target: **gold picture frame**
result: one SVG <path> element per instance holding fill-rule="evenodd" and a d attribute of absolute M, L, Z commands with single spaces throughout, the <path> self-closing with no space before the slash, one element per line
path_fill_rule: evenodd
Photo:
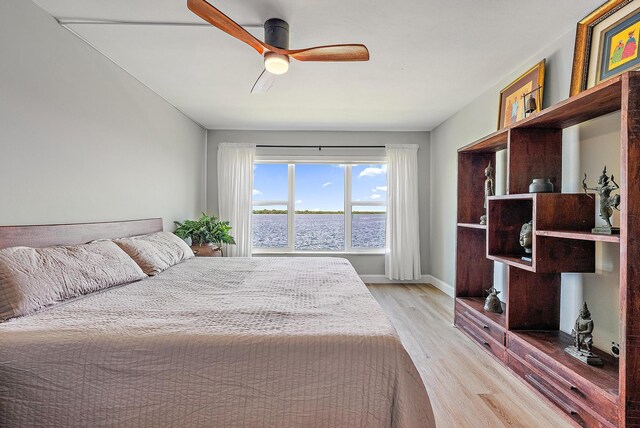
<path fill-rule="evenodd" d="M 525 117 L 525 103 L 532 97 L 535 101 L 535 112 L 539 112 L 542 108 L 544 89 L 545 65 L 547 59 L 544 59 L 525 72 L 506 87 L 500 91 L 497 129 L 500 130 L 517 122 Z"/>
<path fill-rule="evenodd" d="M 594 62 L 597 62 L 601 53 L 601 42 L 594 40 L 594 36 L 600 37 L 600 33 L 604 31 L 595 31 L 598 26 L 605 25 L 606 21 L 612 19 L 615 14 L 621 13 L 625 14 L 640 6 L 640 0 L 609 0 L 578 22 L 576 36 L 570 90 L 570 96 L 576 95 L 592 86 L 600 80 L 595 77 L 597 66 Z"/>

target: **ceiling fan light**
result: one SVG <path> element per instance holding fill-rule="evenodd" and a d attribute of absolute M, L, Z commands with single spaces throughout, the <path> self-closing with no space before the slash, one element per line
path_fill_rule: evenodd
<path fill-rule="evenodd" d="M 289 57 L 286 55 L 280 54 L 273 52 L 267 52 L 264 57 L 264 61 L 265 69 L 271 73 L 276 75 L 287 73 L 289 66 Z"/>

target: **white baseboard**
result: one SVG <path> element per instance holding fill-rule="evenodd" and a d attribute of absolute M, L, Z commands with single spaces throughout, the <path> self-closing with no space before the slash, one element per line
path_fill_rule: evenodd
<path fill-rule="evenodd" d="M 424 275 L 423 279 L 448 295 L 454 298 L 454 287 L 451 285 L 431 275 Z"/>

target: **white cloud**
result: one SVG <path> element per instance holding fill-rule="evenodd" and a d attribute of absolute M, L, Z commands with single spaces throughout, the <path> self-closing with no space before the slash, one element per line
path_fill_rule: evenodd
<path fill-rule="evenodd" d="M 304 201 L 300 200 L 296 200 L 295 202 L 296 204 L 300 204 Z"/>
<path fill-rule="evenodd" d="M 372 194 L 369 199 L 376 200 L 381 198 L 381 195 L 379 194 Z"/>
<path fill-rule="evenodd" d="M 262 192 L 257 189 L 253 189 L 253 196 L 263 195 L 262 194 Z"/>
<path fill-rule="evenodd" d="M 382 165 L 381 168 L 373 167 L 368 167 L 359 173 L 359 178 L 364 177 L 371 177 L 385 173 L 386 173 L 387 169 L 386 165 Z"/>
<path fill-rule="evenodd" d="M 318 208 L 314 208 L 310 211 L 320 211 L 320 209 Z"/>
<path fill-rule="evenodd" d="M 332 167 L 337 168 L 345 168 L 346 166 L 346 164 L 331 164 Z"/>
<path fill-rule="evenodd" d="M 324 188 L 332 184 L 331 182 L 327 182 L 321 185 L 323 186 L 320 186 Z"/>
<path fill-rule="evenodd" d="M 371 191 L 376 192 L 380 191 L 382 192 L 386 192 L 387 190 L 387 186 L 377 186 Z"/>

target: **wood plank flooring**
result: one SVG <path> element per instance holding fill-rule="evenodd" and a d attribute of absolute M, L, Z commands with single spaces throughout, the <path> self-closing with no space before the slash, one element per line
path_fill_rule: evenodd
<path fill-rule="evenodd" d="M 431 285 L 413 284 L 368 284 L 369 289 L 395 325 L 404 344 L 420 372 L 430 396 L 438 427 L 541 427 L 548 428 L 573 426 L 567 420 L 539 398 L 521 381 L 453 326 L 453 299 Z"/>

